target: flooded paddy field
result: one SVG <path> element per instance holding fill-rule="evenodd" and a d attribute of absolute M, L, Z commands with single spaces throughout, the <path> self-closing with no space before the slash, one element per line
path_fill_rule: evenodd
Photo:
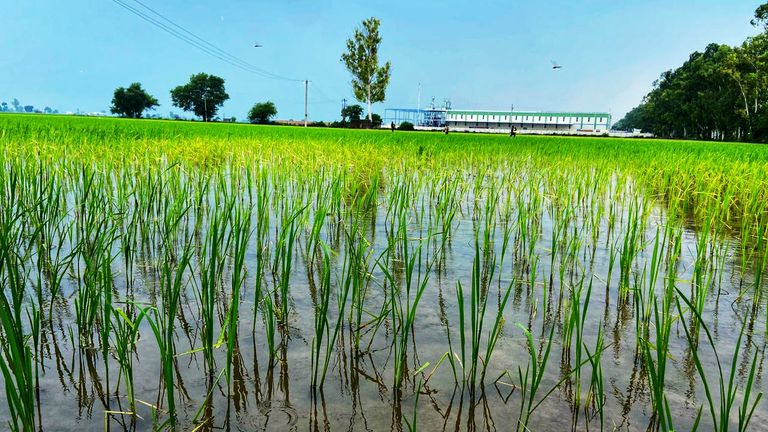
<path fill-rule="evenodd" d="M 768 265 L 768 146 L 558 137 L 518 137 L 333 130 L 4 115 L 0 117 L 0 365 L 3 369 L 0 420 L 12 430 L 275 430 L 397 430 L 758 430 L 768 419 L 764 400 Z"/>

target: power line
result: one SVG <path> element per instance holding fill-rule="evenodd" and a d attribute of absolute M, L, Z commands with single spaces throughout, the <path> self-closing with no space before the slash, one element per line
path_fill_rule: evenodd
<path fill-rule="evenodd" d="M 315 88 L 321 96 L 318 100 L 308 101 L 308 87 L 309 81 L 305 79 L 297 79 L 273 73 L 256 66 L 222 49 L 175 22 L 161 13 L 139 0 L 132 0 L 142 8 L 126 3 L 130 0 L 112 0 L 113 2 L 147 22 L 180 40 L 202 51 L 211 56 L 240 69 L 257 75 L 266 78 L 291 82 L 303 82 L 305 86 L 305 95 L 304 99 L 305 109 L 305 120 L 308 116 L 306 105 L 337 103 L 337 100 L 329 97 L 313 82 Z"/>
<path fill-rule="evenodd" d="M 294 79 L 269 72 L 253 65 L 217 47 L 209 42 L 177 24 L 171 20 L 137 0 L 133 0 L 171 25 L 172 27 L 151 16 L 139 9 L 128 4 L 121 0 L 111 0 L 115 3 L 142 19 L 188 44 L 195 47 L 208 54 L 216 58 L 242 70 L 267 78 L 295 82 L 302 82 L 303 80 Z M 181 31 L 175 29 L 173 27 L 179 28 Z"/>
<path fill-rule="evenodd" d="M 301 80 L 282 76 L 265 70 L 243 60 L 227 52 L 195 34 L 189 30 L 183 27 L 157 11 L 151 8 L 140 0 L 134 0 L 134 1 L 165 21 L 172 25 L 213 50 L 230 59 L 247 67 L 276 79 L 280 79 L 290 81 L 300 82 Z"/>

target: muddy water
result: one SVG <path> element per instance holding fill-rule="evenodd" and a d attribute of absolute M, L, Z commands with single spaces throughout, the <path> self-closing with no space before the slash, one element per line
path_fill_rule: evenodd
<path fill-rule="evenodd" d="M 535 252 L 540 258 L 534 287 L 519 272 L 521 262 L 509 253 L 488 284 L 488 320 L 492 322 L 501 294 L 511 282 L 513 292 L 504 313 L 505 323 L 484 383 L 476 392 L 455 383 L 449 361 L 439 362 L 448 349 L 447 330 L 458 341 L 457 280 L 469 287 L 475 251 L 474 223 L 469 212 L 457 217 L 442 266 L 430 270 L 428 284 L 416 314 L 416 323 L 408 354 L 409 371 L 403 391 L 393 391 L 392 323 L 386 319 L 376 332 L 363 332 L 362 345 L 371 347 L 358 354 L 352 347 L 350 329 L 345 325 L 334 349 L 324 390 L 313 395 L 310 386 L 317 272 L 296 249 L 290 286 L 291 312 L 289 327 L 278 333 L 277 357 L 268 356 L 262 308 L 253 321 L 255 248 L 250 248 L 245 264 L 249 272 L 241 296 L 240 317 L 231 391 L 222 374 L 206 375 L 201 353 L 199 314 L 191 286 L 186 289 L 176 335 L 176 393 L 180 430 L 343 430 L 356 431 L 407 430 L 415 423 L 420 430 L 514 430 L 523 397 L 518 378 L 518 368 L 526 369 L 529 359 L 526 339 L 516 322 L 530 328 L 540 348 L 552 325 L 556 326 L 552 351 L 537 400 L 564 377 L 573 365 L 562 353 L 562 315 L 555 310 L 543 313 L 543 286 L 552 278 L 550 302 L 558 302 L 559 287 L 584 277 L 594 285 L 587 307 L 584 334 L 586 345 L 592 350 L 600 328 L 607 344 L 601 360 L 605 386 L 604 429 L 645 430 L 652 420 L 648 380 L 636 342 L 635 304 L 632 295 L 622 300 L 619 290 L 618 256 L 608 277 L 613 239 L 603 228 L 592 254 L 590 240 L 578 248 L 576 274 L 566 272 L 564 283 L 559 277 L 560 256 L 550 268 L 553 221 L 544 211 Z M 106 372 L 99 348 L 78 350 L 73 308 L 76 288 L 70 279 L 54 309 L 52 327 L 44 328 L 44 360 L 40 378 L 40 413 L 43 431 L 104 430 L 105 420 L 110 430 L 154 430 L 164 419 L 165 396 L 161 388 L 161 369 L 157 345 L 146 322 L 142 326 L 134 364 L 136 416 L 116 413 L 130 410 L 124 388 L 108 397 L 104 388 Z M 728 241 L 722 276 L 707 298 L 704 315 L 727 373 L 743 321 L 748 322 L 737 364 L 737 384 L 742 384 L 754 352 L 758 351 L 757 389 L 764 392 L 765 304 L 753 309 L 750 301 L 739 301 L 739 285 L 751 283 L 749 271 L 742 282 L 734 240 Z M 689 345 L 681 325 L 673 325 L 666 387 L 678 430 L 690 429 L 700 405 L 706 404 L 704 390 L 692 362 Z M 529 430 L 601 429 L 599 417 L 592 409 L 574 406 L 573 380 L 565 379 L 530 417 Z M 156 304 L 159 257 L 151 251 L 143 251 L 134 266 L 132 296 L 140 304 Z M 684 228 L 677 285 L 682 292 L 690 293 L 697 235 L 693 228 Z M 663 222 L 663 211 L 655 208 L 643 233 L 644 246 L 633 262 L 634 275 L 641 275 L 647 268 L 657 227 Z M 375 269 L 366 300 L 366 309 L 374 314 L 386 303 L 382 269 Z M 379 208 L 370 217 L 370 237 L 377 255 L 386 248 L 385 209 Z M 707 344 L 700 347 L 704 370 L 711 376 L 710 385 L 717 389 L 717 364 Z M 113 264 L 117 297 L 126 292 L 125 264 L 118 257 Z M 762 403 L 755 412 L 752 427 L 768 423 L 768 407 Z M 222 371 L 226 363 L 226 343 L 216 350 L 217 369 Z M 587 393 L 591 369 L 587 364 L 582 371 L 582 399 Z M 332 280 L 335 285 L 343 259 L 341 254 L 333 258 Z M 111 361 L 109 375 L 112 389 L 118 380 L 116 361 Z M 706 407 L 702 413 L 704 429 L 711 428 Z M 229 299 L 219 298 L 219 315 Z M 1 404 L 4 419 L 9 415 L 6 404 Z M 419 235 L 418 227 L 412 227 L 413 238 Z M 419 374 L 412 373 L 429 363 Z M 500 240 L 494 247 L 500 253 Z"/>

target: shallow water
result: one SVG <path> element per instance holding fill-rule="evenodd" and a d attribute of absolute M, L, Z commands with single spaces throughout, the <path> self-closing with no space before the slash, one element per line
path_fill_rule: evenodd
<path fill-rule="evenodd" d="M 510 300 L 505 309 L 503 331 L 490 362 L 484 383 L 474 390 L 456 383 L 448 360 L 439 361 L 448 350 L 447 332 L 451 333 L 455 352 L 459 334 L 456 283 L 470 287 L 477 232 L 482 230 L 482 213 L 472 205 L 487 198 L 464 193 L 441 264 L 424 273 L 430 277 L 416 313 L 416 322 L 407 353 L 408 371 L 402 391 L 393 390 L 392 320 L 383 320 L 378 330 L 364 329 L 359 353 L 352 346 L 353 333 L 346 323 L 335 345 L 324 389 L 313 394 L 311 386 L 311 353 L 319 276 L 318 261 L 310 263 L 302 251 L 307 240 L 305 226 L 298 236 L 290 278 L 290 316 L 287 327 L 278 329 L 276 357 L 268 354 L 263 308 L 259 308 L 254 324 L 254 290 L 257 255 L 253 237 L 245 259 L 246 277 L 241 293 L 240 314 L 230 389 L 222 372 L 226 364 L 226 342 L 215 350 L 216 370 L 208 374 L 200 351 L 200 311 L 195 296 L 197 275 L 186 285 L 176 329 L 176 395 L 180 429 L 271 430 L 406 430 L 415 422 L 421 430 L 514 430 L 523 397 L 517 370 L 529 366 L 527 339 L 516 323 L 531 329 L 539 349 L 554 324 L 554 342 L 537 401 L 558 382 L 564 380 L 530 417 L 529 430 L 600 429 L 600 420 L 593 407 L 584 408 L 592 371 L 588 363 L 581 368 L 581 406 L 574 405 L 574 381 L 565 377 L 574 365 L 562 352 L 564 300 L 581 279 L 592 287 L 584 323 L 584 344 L 593 352 L 599 328 L 604 332 L 606 348 L 601 361 L 605 384 L 604 429 L 645 430 L 651 421 L 652 409 L 648 382 L 636 336 L 636 300 L 631 290 L 621 289 L 618 255 L 608 277 L 612 252 L 620 249 L 630 210 L 623 200 L 617 201 L 616 224 L 612 230 L 604 213 L 595 227 L 587 225 L 591 210 L 576 211 L 560 243 L 576 242 L 569 262 L 562 246 L 551 263 L 555 213 L 562 207 L 553 201 L 551 190 L 542 190 L 543 201 L 534 253 L 539 259 L 533 287 L 518 241 L 519 227 L 513 229 L 510 244 L 500 265 L 503 231 L 500 223 L 493 230 L 496 272 L 483 284 L 489 300 L 486 320 L 492 321 L 504 291 L 511 284 Z M 157 345 L 146 320 L 142 323 L 134 364 L 136 415 L 116 413 L 131 411 L 124 384 L 117 389 L 118 362 L 109 360 L 110 393 L 105 391 L 105 364 L 99 346 L 79 349 L 74 307 L 83 267 L 73 267 L 53 307 L 54 315 L 43 327 L 39 411 L 43 430 L 103 430 L 106 422 L 110 430 L 152 430 L 167 417 Z M 708 260 L 717 270 L 704 306 L 703 319 L 714 337 L 726 374 L 743 322 L 747 323 L 738 363 L 737 384 L 742 386 L 753 354 L 758 351 L 756 389 L 764 392 L 765 303 L 752 308 L 751 294 L 740 296 L 740 287 L 753 284 L 751 267 L 743 277 L 740 272 L 737 237 L 722 236 L 714 243 L 723 247 Z M 677 429 L 689 430 L 700 406 L 706 403 L 703 387 L 692 363 L 688 340 L 678 320 L 672 328 L 666 386 Z M 140 305 L 157 305 L 162 246 L 155 237 L 144 244 L 137 241 L 133 272 L 126 275 L 127 264 L 116 243 L 112 265 L 115 306 L 130 309 L 130 300 Z M 666 223 L 665 209 L 654 203 L 648 210 L 639 253 L 632 259 L 631 289 L 642 285 L 650 263 L 656 229 Z M 379 204 L 362 219 L 374 259 L 387 250 L 388 229 L 387 204 L 392 189 L 379 191 Z M 698 245 L 695 225 L 683 226 L 676 287 L 690 295 Z M 345 223 L 329 215 L 319 237 L 338 253 L 331 258 L 331 285 L 337 288 L 345 256 L 345 239 L 336 230 Z M 365 300 L 366 314 L 375 315 L 387 301 L 383 268 L 371 266 L 372 277 Z M 232 260 L 228 260 L 217 297 L 217 336 L 225 320 Z M 707 343 L 700 343 L 702 365 L 716 389 L 717 364 Z M 411 248 L 428 233 L 412 208 L 408 226 Z M 270 258 L 280 229 L 277 214 L 273 212 L 269 232 Z M 763 403 L 755 410 L 752 427 L 768 422 L 768 409 Z M 429 212 L 435 206 L 423 188 L 412 195 L 414 209 L 423 198 Z M 264 287 L 273 289 L 277 278 L 268 270 Z M 701 417 L 704 429 L 712 428 L 706 407 Z M 336 298 L 332 295 L 330 323 L 336 322 Z M 179 231 L 194 230 L 195 220 L 188 219 Z M 205 218 L 199 231 L 203 239 L 210 220 Z M 428 250 L 435 255 L 439 241 L 434 237 Z M 1 404 L 0 418 L 8 419 L 7 404 Z M 546 285 L 550 304 L 548 312 L 543 308 Z M 661 271 L 656 290 L 663 286 L 665 269 Z M 194 258 L 192 274 L 199 271 L 199 257 Z M 601 206 L 609 207 L 611 199 L 603 195 Z M 78 197 L 69 195 L 74 210 Z M 513 216 L 521 209 L 513 204 Z"/>

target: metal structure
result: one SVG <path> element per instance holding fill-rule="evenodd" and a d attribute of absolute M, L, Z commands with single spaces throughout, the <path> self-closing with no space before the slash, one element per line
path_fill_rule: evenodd
<path fill-rule="evenodd" d="M 445 98 L 442 106 L 437 106 L 434 97 L 433 97 L 428 107 L 424 109 L 392 108 L 385 109 L 385 115 L 383 119 L 383 127 L 393 122 L 398 125 L 406 121 L 420 127 L 431 128 L 441 128 L 446 125 L 448 114 L 451 108 L 451 101 Z"/>

